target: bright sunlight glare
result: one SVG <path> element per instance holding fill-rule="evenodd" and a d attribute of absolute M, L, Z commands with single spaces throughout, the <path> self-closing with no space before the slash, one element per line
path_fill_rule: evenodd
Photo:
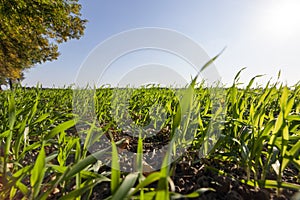
<path fill-rule="evenodd" d="M 300 29 L 300 11 L 299 13 L 300 7 L 300 1 L 296 0 L 278 0 L 268 4 L 264 12 L 264 17 L 262 17 L 262 21 L 263 30 L 270 36 L 276 37 L 278 39 L 282 39 L 294 36 L 297 34 Z"/>

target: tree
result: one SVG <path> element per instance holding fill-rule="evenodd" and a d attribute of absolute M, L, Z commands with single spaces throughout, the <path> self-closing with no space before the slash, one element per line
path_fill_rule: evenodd
<path fill-rule="evenodd" d="M 22 77 L 23 71 L 37 64 L 57 59 L 59 55 L 58 48 L 58 44 L 69 40 L 70 39 L 78 39 L 84 34 L 85 24 L 87 20 L 81 18 L 81 6 L 78 2 L 78 0 L 0 0 L 0 85 L 7 80 L 16 80 Z"/>
<path fill-rule="evenodd" d="M 11 68 L 10 70 L 6 71 L 4 67 L 4 71 L 2 68 L 0 71 L 0 90 L 2 90 L 1 85 L 5 85 L 9 84 L 9 85 L 12 90 L 13 84 L 13 82 L 19 81 L 24 79 L 24 73 L 23 73 L 21 68 Z"/>

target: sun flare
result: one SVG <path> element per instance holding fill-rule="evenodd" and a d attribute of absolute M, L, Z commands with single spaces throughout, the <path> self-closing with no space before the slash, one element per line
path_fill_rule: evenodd
<path fill-rule="evenodd" d="M 265 11 L 265 15 L 262 20 L 264 28 L 264 29 L 269 36 L 271 35 L 277 37 L 289 37 L 295 35 L 300 29 L 300 11 L 299 13 L 300 7 L 300 1 L 294 0 L 288 0 L 286 1 L 274 1 L 274 3 L 268 5 L 268 6 Z"/>

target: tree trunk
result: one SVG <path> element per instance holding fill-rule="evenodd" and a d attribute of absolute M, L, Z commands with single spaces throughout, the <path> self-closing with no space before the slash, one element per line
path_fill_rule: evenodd
<path fill-rule="evenodd" d="M 8 79 L 10 90 L 13 90 L 13 84 L 11 78 Z"/>

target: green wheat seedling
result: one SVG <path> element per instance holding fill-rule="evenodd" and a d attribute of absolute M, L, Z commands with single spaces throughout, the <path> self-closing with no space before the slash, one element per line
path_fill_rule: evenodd
<path fill-rule="evenodd" d="M 133 90 L 129 88 L 111 88 L 101 87 L 92 92 L 92 98 L 82 101 L 73 101 L 73 92 L 72 88 L 56 89 L 43 89 L 39 86 L 29 89 L 18 87 L 13 91 L 1 91 L 0 99 L 0 199 L 90 199 L 98 185 L 104 182 L 109 184 L 107 199 L 118 199 L 122 196 L 129 199 L 196 198 L 211 188 L 198 188 L 188 194 L 179 194 L 174 188 L 173 177 L 177 160 L 172 160 L 176 150 L 187 147 L 187 153 L 192 151 L 203 157 L 224 163 L 231 162 L 246 175 L 240 181 L 256 188 L 274 188 L 280 193 L 282 189 L 300 190 L 299 175 L 291 178 L 295 181 L 288 181 L 284 178 L 289 170 L 300 171 L 300 83 L 288 87 L 278 82 L 272 84 L 270 80 L 264 87 L 253 87 L 254 83 L 260 76 L 254 77 L 244 88 L 238 80 L 243 68 L 236 76 L 231 86 L 223 90 L 226 95 L 220 95 L 216 92 L 221 88 L 207 88 L 204 83 L 196 83 L 197 76 L 185 89 L 160 88 L 149 86 Z M 134 130 L 126 127 L 129 121 L 137 126 L 146 126 L 155 130 L 170 130 L 164 136 L 169 138 L 169 147 L 162 164 L 161 169 L 145 174 L 143 170 L 143 154 L 147 133 L 139 128 L 136 132 L 137 147 L 134 173 L 121 172 L 117 145 L 123 141 L 115 141 L 110 137 L 111 145 L 104 149 L 89 153 L 89 147 L 99 142 L 104 134 L 114 133 L 121 137 L 123 133 Z M 107 155 L 107 151 L 111 153 L 112 167 L 110 171 L 98 171 L 104 164 L 97 159 Z M 212 166 L 207 166 L 207 170 L 213 170 L 225 176 L 233 177 L 232 172 L 224 172 L 224 169 L 217 169 Z M 75 106 L 86 105 L 81 116 L 73 110 Z M 209 141 L 216 145 L 210 149 Z M 117 93 L 119 97 L 120 103 L 114 97 Z M 220 130 L 215 135 L 211 130 Z M 202 162 L 198 159 L 191 163 Z M 85 92 L 76 94 L 85 96 Z M 209 66 L 209 62 L 203 69 Z M 191 135 L 193 140 L 188 139 Z"/>

